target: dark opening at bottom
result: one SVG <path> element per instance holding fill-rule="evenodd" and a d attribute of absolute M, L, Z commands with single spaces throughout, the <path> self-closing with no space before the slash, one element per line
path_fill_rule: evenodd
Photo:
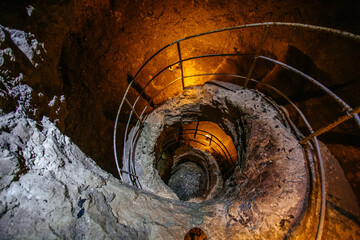
<path fill-rule="evenodd" d="M 184 240 L 206 240 L 208 239 L 204 231 L 199 228 L 194 228 L 192 229 L 185 235 Z"/>

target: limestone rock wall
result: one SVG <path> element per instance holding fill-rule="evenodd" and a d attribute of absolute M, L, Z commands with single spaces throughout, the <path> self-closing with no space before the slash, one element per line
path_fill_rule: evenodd
<path fill-rule="evenodd" d="M 227 226 L 222 214 L 224 209 L 214 205 L 210 207 L 165 199 L 130 187 L 103 170 L 116 174 L 112 150 L 112 131 L 116 110 L 125 88 L 127 76 L 133 74 L 146 59 L 167 43 L 190 34 L 251 22 L 276 21 L 304 22 L 337 28 L 359 33 L 358 16 L 359 4 L 340 1 L 329 1 L 326 8 L 321 1 L 308 3 L 293 1 L 282 3 L 275 1 L 245 1 L 240 4 L 236 1 L 140 1 L 64 0 L 56 1 L 34 0 L 0 0 L 0 239 L 29 239 L 34 238 L 57 239 L 106 239 L 180 239 L 193 227 L 217 229 L 219 225 Z M 338 90 L 351 104 L 357 104 L 359 77 L 357 57 L 339 62 L 337 57 L 359 53 L 353 43 L 323 38 L 310 42 L 304 42 L 301 34 L 291 38 L 295 50 L 277 39 L 265 46 L 265 50 L 291 63 L 300 56 L 308 56 L 315 65 L 299 64 L 309 69 L 320 68 L 313 73 L 323 76 L 323 72 L 328 74 L 327 83 L 344 86 Z M 357 147 L 353 146 L 358 134 L 354 131 L 347 143 L 352 151 L 349 155 L 346 147 L 337 152 L 342 143 L 332 142 L 330 149 L 339 154 L 348 167 L 347 177 L 354 183 L 359 182 L 359 166 L 352 162 L 358 155 Z M 331 208 L 328 212 L 328 220 L 341 216 L 339 231 L 346 230 L 348 235 L 356 238 L 356 223 L 352 222 L 350 231 L 348 219 Z M 249 34 L 242 38 L 232 35 L 233 42 L 254 49 L 256 34 Z M 232 232 L 220 227 L 213 239 L 231 237 Z M 191 54 L 213 49 L 213 43 L 206 43 L 203 49 L 186 48 Z M 333 115 L 325 115 L 321 118 L 315 113 L 315 122 L 320 126 Z M 330 56 L 327 51 L 317 48 L 324 43 L 333 45 Z M 330 227 L 326 230 L 329 236 L 338 236 L 337 229 Z M 306 100 L 303 106 L 307 109 L 313 104 Z M 233 46 L 220 41 L 219 45 L 229 48 Z M 218 67 L 217 63 L 209 63 L 207 68 Z M 165 59 L 159 59 L 158 64 L 164 63 Z M 347 203 L 336 199 L 337 204 Z M 169 54 L 172 58 L 177 55 Z"/>
<path fill-rule="evenodd" d="M 24 2 L 19 0 L 5 0 L 0 2 L 0 22 L 2 26 L 1 48 L 5 61 L 1 66 L 3 82 L 0 105 L 5 112 L 16 110 L 18 97 L 8 97 L 9 81 L 20 81 L 31 88 L 33 92 L 24 89 L 18 92 L 27 92 L 28 105 L 37 105 L 33 109 L 33 117 L 41 121 L 43 115 L 47 116 L 87 154 L 95 160 L 103 169 L 116 175 L 112 146 L 112 132 L 116 111 L 127 83 L 128 75 L 133 75 L 145 60 L 166 44 L 185 36 L 215 29 L 247 23 L 270 21 L 303 22 L 342 29 L 356 33 L 360 32 L 358 25 L 358 11 L 360 7 L 357 2 L 330 1 L 325 8 L 320 1 L 303 2 L 292 0 L 285 3 L 274 1 L 197 1 L 166 1 L 162 0 L 132 1 L 69 0 L 55 1 L 33 0 Z M 352 105 L 357 105 L 358 72 L 357 50 L 358 46 L 352 42 L 315 36 L 310 33 L 299 34 L 294 31 L 279 30 L 273 32 L 264 46 L 264 52 L 310 73 L 338 89 L 338 93 Z M 252 31 L 243 34 L 231 33 L 203 39 L 195 46 L 196 41 L 185 44 L 183 54 L 188 56 L 216 51 L 236 52 L 245 50 L 253 51 L 256 47 L 262 31 Z M 359 156 L 358 148 L 350 144 L 358 139 L 359 133 L 354 130 L 351 136 L 345 135 L 354 126 L 350 123 L 344 128 L 338 128 L 326 139 L 332 152 L 338 157 L 345 160 L 340 164 L 346 166 L 348 178 L 355 183 L 360 181 L 358 176 L 348 172 L 355 165 L 354 158 L 344 156 L 344 152 L 351 151 L 353 156 Z M 308 86 L 298 79 L 285 73 L 274 71 L 275 75 L 265 76 L 265 80 L 287 90 L 295 86 L 296 91 L 292 93 L 306 111 L 314 106 L 320 107 L 329 100 L 311 92 L 307 94 Z M 336 118 L 330 110 L 322 108 L 322 113 L 311 120 L 315 127 L 321 127 L 331 119 Z M 188 66 L 189 71 L 216 69 L 222 61 L 207 61 Z M 176 48 L 156 59 L 156 67 L 177 59 Z M 142 87 L 155 70 L 152 65 L 137 82 Z M 250 63 L 236 61 L 237 71 L 247 71 Z M 160 86 L 156 82 L 146 93 L 150 95 Z M 22 43 L 12 40 L 17 33 L 25 39 Z M 334 46 L 329 48 L 318 48 L 327 45 Z M 122 116 L 121 121 L 125 121 L 126 116 Z M 286 81 L 275 82 L 280 78 Z M 346 54 L 347 58 L 338 59 Z M 310 110 L 307 115 L 312 116 Z M 340 143 L 336 139 L 343 139 Z"/>
<path fill-rule="evenodd" d="M 78 147 L 71 143 L 70 139 L 63 135 L 46 117 L 39 123 L 19 115 L 17 112 L 2 117 L 0 125 L 1 132 L 0 139 L 0 158 L 1 180 L 0 211 L 0 239 L 34 239 L 38 238 L 51 239 L 63 238 L 72 239 L 102 239 L 107 238 L 136 239 L 145 238 L 144 230 L 137 230 L 120 223 L 115 217 L 109 204 L 117 197 L 125 192 L 121 187 L 116 191 L 104 190 L 113 182 L 118 185 L 117 180 L 97 167 L 93 161 L 85 156 Z"/>

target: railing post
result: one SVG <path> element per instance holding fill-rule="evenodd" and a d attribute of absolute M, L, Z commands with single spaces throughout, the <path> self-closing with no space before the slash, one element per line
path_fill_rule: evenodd
<path fill-rule="evenodd" d="M 199 121 L 197 121 L 197 123 L 194 135 L 194 140 L 196 137 L 196 136 L 199 124 Z"/>
<path fill-rule="evenodd" d="M 210 146 L 212 141 L 213 135 L 211 133 L 210 141 L 209 142 L 209 146 Z"/>
<path fill-rule="evenodd" d="M 185 88 L 184 77 L 183 70 L 182 57 L 181 55 L 180 42 L 177 42 L 177 46 L 179 58 L 180 69 L 181 71 L 182 87 L 183 91 Z"/>
<path fill-rule="evenodd" d="M 244 88 L 247 88 L 248 83 L 252 75 L 256 62 L 257 58 L 259 55 L 262 49 L 264 43 L 266 39 L 267 34 L 269 30 L 269 26 L 266 26 L 266 27 L 262 36 L 261 42 L 260 43 L 256 50 L 256 51 L 252 65 L 251 65 L 248 73 L 244 84 Z"/>

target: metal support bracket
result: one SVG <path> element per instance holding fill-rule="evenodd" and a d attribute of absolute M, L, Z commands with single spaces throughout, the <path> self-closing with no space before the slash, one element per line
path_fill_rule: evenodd
<path fill-rule="evenodd" d="M 253 62 L 252 61 L 252 65 L 251 65 L 248 73 L 244 84 L 244 88 L 247 88 L 248 83 L 252 75 L 253 71 L 254 70 L 257 58 L 259 56 L 262 49 L 263 45 L 264 44 L 269 30 L 269 26 L 266 26 L 266 27 L 263 33 L 262 38 L 258 47 L 257 47 Z"/>
<path fill-rule="evenodd" d="M 143 122 L 138 114 L 131 104 L 126 97 L 124 98 L 129 107 L 130 107 L 135 114 L 137 118 L 140 122 L 142 125 Z"/>

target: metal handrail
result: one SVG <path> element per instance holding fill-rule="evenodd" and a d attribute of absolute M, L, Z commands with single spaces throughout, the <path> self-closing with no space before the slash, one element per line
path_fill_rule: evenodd
<path fill-rule="evenodd" d="M 190 128 L 186 128 L 188 129 L 183 129 L 181 134 L 192 134 L 196 135 L 194 137 L 195 139 L 197 134 L 201 136 L 208 137 L 207 135 L 209 135 L 212 140 L 209 144 L 208 146 L 212 145 L 211 144 L 211 142 L 215 143 L 223 153 L 224 154 L 222 154 L 219 152 L 218 152 L 220 155 L 224 155 L 227 160 L 233 163 L 235 163 L 232 158 L 231 155 L 226 147 L 221 141 L 219 141 L 221 140 L 211 133 L 205 130 L 194 128 L 196 129 Z M 168 143 L 172 141 L 173 137 L 170 140 L 166 141 L 164 140 L 165 143 L 163 148 L 159 155 L 168 147 L 167 144 Z M 186 140 L 193 140 L 189 138 L 190 139 L 183 139 Z M 196 133 L 198 132 L 203 132 L 201 133 Z M 179 142 L 179 140 L 175 141 L 178 142 Z"/>
<path fill-rule="evenodd" d="M 286 64 L 268 57 L 262 56 L 258 56 L 254 58 L 258 58 L 266 60 L 277 64 L 281 66 L 285 69 L 289 70 L 296 73 L 306 79 L 313 83 L 330 96 L 337 102 L 341 105 L 343 106 L 344 110 L 349 111 L 349 112 L 353 110 L 347 103 L 325 86 L 313 78 L 306 74 L 298 70 L 297 69 Z M 359 116 L 355 113 L 354 115 L 353 113 L 354 118 L 360 128 L 360 120 Z"/>
<path fill-rule="evenodd" d="M 245 28 L 251 28 L 265 26 L 290 26 L 294 27 L 305 28 L 315 30 L 319 32 L 324 32 L 333 34 L 348 38 L 353 40 L 360 41 L 360 36 L 352 33 L 336 29 L 307 24 L 300 23 L 278 22 L 266 22 L 262 23 L 247 24 L 224 28 L 193 35 L 182 38 L 175 41 L 165 46 L 159 50 L 154 54 L 147 60 L 145 62 L 139 69 L 134 76 L 134 80 L 144 67 L 156 56 L 161 52 L 167 48 L 182 41 L 201 36 L 217 33 L 234 30 Z"/>
<path fill-rule="evenodd" d="M 165 46 L 159 50 L 147 60 L 138 70 L 130 82 L 125 92 L 116 115 L 114 130 L 113 143 L 116 166 L 120 176 L 120 180 L 123 180 L 122 174 L 128 174 L 129 179 L 132 184 L 141 188 L 138 176 L 136 174 L 133 152 L 133 148 L 137 141 L 141 127 L 141 123 L 145 117 L 145 112 L 148 106 L 146 105 L 139 115 L 136 109 L 136 104 L 145 91 L 148 85 L 158 76 L 168 68 L 173 66 L 179 64 L 181 72 L 181 77 L 174 80 L 169 83 L 153 96 L 148 103 L 152 103 L 156 97 L 177 81 L 182 80 L 182 86 L 185 90 L 185 84 L 184 79 L 192 77 L 207 76 L 230 76 L 245 80 L 245 82 L 250 81 L 259 83 L 275 91 L 287 101 L 300 115 L 310 132 L 309 136 L 303 139 L 301 143 L 308 139 L 312 140 L 315 146 L 317 157 L 319 164 L 321 183 L 321 206 L 316 238 L 320 239 L 322 235 L 322 231 L 325 217 L 325 204 L 326 200 L 325 187 L 325 180 L 324 165 L 321 156 L 319 145 L 314 131 L 304 115 L 298 107 L 282 92 L 270 85 L 263 83 L 251 78 L 252 71 L 255 66 L 256 59 L 262 59 L 279 65 L 286 69 L 299 75 L 313 83 L 324 91 L 340 104 L 351 114 L 347 119 L 343 118 L 343 122 L 352 116 L 360 127 L 360 117 L 357 115 L 358 111 L 354 111 L 348 104 L 318 81 L 297 69 L 284 63 L 268 57 L 259 55 L 266 35 L 265 32 L 261 43 L 255 54 L 235 54 L 231 53 L 227 54 L 209 54 L 182 59 L 181 53 L 180 42 L 201 36 L 240 29 L 260 27 L 265 27 L 267 32 L 270 26 L 283 26 L 288 27 L 303 28 L 336 35 L 360 42 L 360 35 L 356 35 L 351 33 L 335 29 L 305 24 L 297 23 L 271 22 L 264 23 L 258 23 L 241 25 L 233 27 L 225 28 L 193 35 L 177 40 Z M 253 63 L 248 73 L 247 77 L 228 73 L 213 73 L 197 74 L 184 77 L 183 62 L 206 57 L 231 56 L 246 56 L 244 55 L 253 57 Z M 153 77 L 147 83 L 132 105 L 126 97 L 139 74 L 146 65 L 156 56 L 161 52 L 176 43 L 177 47 L 179 60 L 162 69 Z M 124 146 L 126 146 L 129 128 L 133 112 L 137 119 L 137 129 L 130 141 L 130 148 L 128 154 L 128 172 L 121 169 L 118 158 L 117 149 L 117 133 L 120 114 L 125 101 L 131 109 L 125 130 L 124 137 Z M 329 131 L 325 126 L 325 131 Z"/>
<path fill-rule="evenodd" d="M 158 161 L 161 157 L 161 153 L 165 151 L 168 148 L 173 145 L 182 142 L 179 140 L 177 140 L 173 138 L 172 139 L 166 142 L 165 145 L 166 145 L 162 150 L 159 155 Z M 210 146 L 205 144 L 202 142 L 195 139 L 192 139 L 190 138 L 185 140 L 189 141 L 193 141 L 200 144 L 204 146 L 206 146 L 210 147 Z M 218 150 L 212 147 L 211 148 L 216 152 L 218 153 L 216 154 L 222 155 Z M 173 141 L 174 140 L 176 141 Z"/>
<path fill-rule="evenodd" d="M 224 54 L 209 54 L 192 57 L 180 60 L 173 63 L 163 68 L 152 77 L 145 85 L 135 101 L 136 102 L 138 101 L 141 96 L 145 93 L 145 90 L 149 85 L 152 82 L 162 73 L 168 69 L 183 62 L 185 62 L 197 59 L 212 57 L 216 57 L 235 56 L 254 56 L 254 54 L 249 54 L 231 53 L 228 53 Z M 186 78 L 186 77 L 182 75 L 180 78 L 176 79 L 176 81 L 181 80 L 184 85 L 183 79 Z M 148 102 L 149 106 L 150 105 L 151 101 L 152 103 L 151 98 Z M 174 80 L 173 82 L 171 82 L 169 86 L 175 82 Z M 134 108 L 136 104 L 135 103 L 132 107 Z M 183 69 L 181 72 L 183 73 Z"/>
<path fill-rule="evenodd" d="M 197 129 L 185 129 L 182 131 L 194 131 L 195 133 L 195 138 L 198 133 L 196 132 L 202 132 L 210 135 L 211 139 L 215 138 L 218 141 L 211 140 L 215 142 L 217 145 L 217 142 L 220 143 L 219 147 L 221 148 L 225 156 L 227 155 L 229 160 L 231 160 L 232 163 L 233 161 L 231 155 L 226 147 L 221 141 L 220 139 L 211 133 L 205 130 L 200 129 L 196 128 Z M 199 134 L 199 135 L 207 137 L 206 136 L 206 135 Z M 224 148 L 226 151 L 223 150 Z"/>

